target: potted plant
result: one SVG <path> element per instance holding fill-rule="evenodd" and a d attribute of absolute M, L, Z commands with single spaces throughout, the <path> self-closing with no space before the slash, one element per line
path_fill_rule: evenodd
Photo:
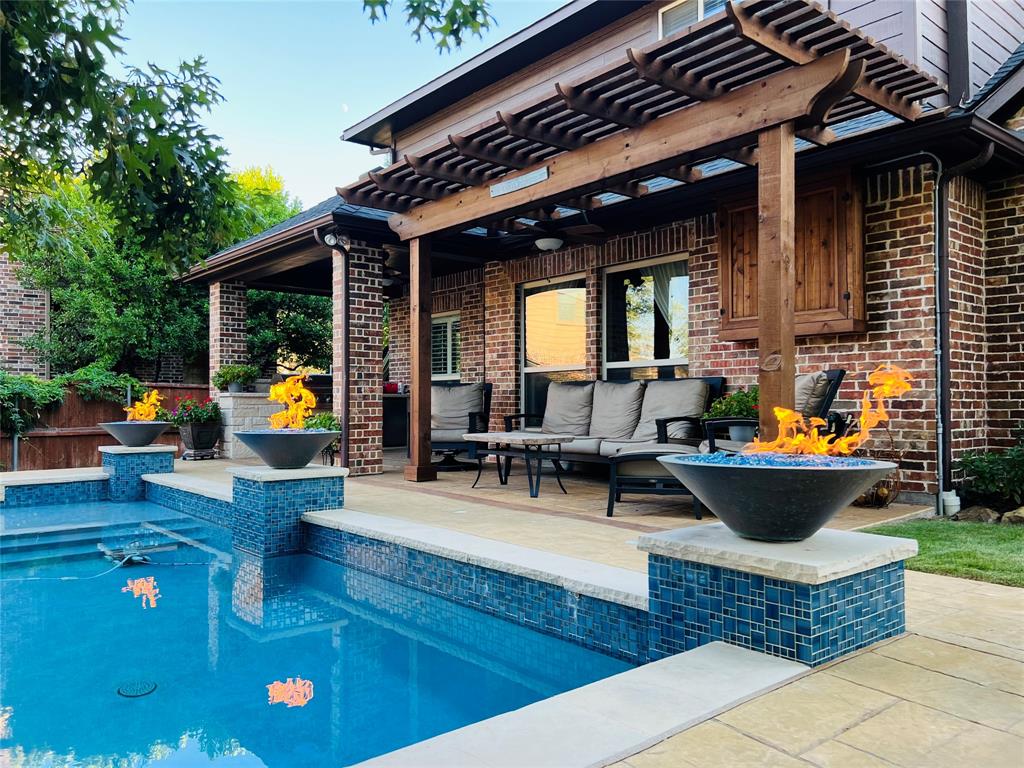
<path fill-rule="evenodd" d="M 225 390 L 232 393 L 238 393 L 243 391 L 245 387 L 255 382 L 260 372 L 257 366 L 246 364 L 229 364 L 221 367 L 213 374 L 212 383 L 218 390 Z"/>
<path fill-rule="evenodd" d="M 162 398 L 156 388 L 148 392 L 131 406 L 124 409 L 127 414 L 127 420 L 118 422 L 108 422 L 98 424 L 106 431 L 126 447 L 141 447 L 149 445 L 169 426 L 170 422 L 157 419 Z"/>
<path fill-rule="evenodd" d="M 737 390 L 713 402 L 708 411 L 704 414 L 704 418 L 747 418 L 757 420 L 759 416 L 759 392 L 757 386 L 752 386 L 746 390 Z M 756 425 L 733 425 L 728 427 L 730 439 L 739 442 L 751 442 L 754 438 Z"/>
<path fill-rule="evenodd" d="M 321 450 L 323 464 L 333 466 L 337 454 L 340 450 L 342 427 L 340 421 L 334 413 L 325 411 L 314 414 L 305 420 L 305 429 L 320 429 L 331 432 L 338 432 L 340 436 Z"/>
<path fill-rule="evenodd" d="M 282 404 L 286 409 L 270 416 L 270 429 L 240 431 L 235 433 L 241 442 L 251 449 L 269 466 L 276 469 L 292 469 L 304 467 L 321 451 L 341 436 L 341 429 L 328 429 L 307 426 L 306 420 L 311 416 L 316 404 L 315 395 L 304 386 L 305 374 L 290 377 L 271 387 L 268 399 Z"/>
<path fill-rule="evenodd" d="M 213 450 L 220 437 L 222 416 L 219 404 L 208 397 L 201 401 L 190 396 L 182 399 L 168 415 L 168 420 L 177 427 L 187 451 L 183 458 L 199 458 L 200 454 L 212 455 Z"/>

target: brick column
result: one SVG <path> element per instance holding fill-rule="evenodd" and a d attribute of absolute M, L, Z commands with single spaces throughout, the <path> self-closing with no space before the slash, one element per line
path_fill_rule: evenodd
<path fill-rule="evenodd" d="M 246 302 L 246 288 L 245 283 L 235 281 L 210 283 L 209 328 L 209 371 L 212 391 L 212 377 L 221 366 L 229 364 L 239 364 L 246 363 L 248 359 L 246 332 L 247 309 Z"/>
<path fill-rule="evenodd" d="M 497 432 L 503 429 L 502 416 L 519 412 L 518 381 L 518 352 L 515 284 L 508 274 L 506 264 L 501 262 L 488 262 L 484 268 L 484 307 L 485 367 L 487 379 L 493 383 L 490 429 Z"/>
<path fill-rule="evenodd" d="M 334 411 L 345 424 L 347 440 L 347 466 L 353 474 L 374 474 L 382 471 L 383 365 L 382 332 L 383 307 L 382 286 L 383 252 L 360 243 L 353 243 L 348 254 L 338 251 L 333 252 L 332 262 Z"/>
<path fill-rule="evenodd" d="M 46 364 L 22 345 L 28 338 L 47 331 L 48 319 L 48 300 L 46 291 L 28 289 L 20 283 L 16 276 L 14 266 L 5 251 L 0 250 L 0 323 L 5 331 L 0 336 L 0 369 L 13 374 L 32 374 L 42 376 L 49 375 Z"/>

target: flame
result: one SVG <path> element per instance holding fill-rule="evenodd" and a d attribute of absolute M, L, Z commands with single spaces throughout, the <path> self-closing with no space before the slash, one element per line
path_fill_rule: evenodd
<path fill-rule="evenodd" d="M 316 399 L 313 393 L 304 386 L 305 374 L 300 374 L 288 378 L 281 382 L 272 386 L 270 390 L 269 400 L 281 403 L 286 406 L 286 410 L 274 414 L 269 418 L 272 429 L 302 429 L 306 418 L 311 414 L 316 404 Z"/>
<path fill-rule="evenodd" d="M 742 449 L 747 453 L 766 452 L 842 456 L 849 455 L 870 437 L 870 431 L 880 424 L 888 421 L 889 416 L 886 410 L 886 399 L 900 397 L 911 389 L 912 375 L 907 371 L 894 365 L 886 364 L 875 369 L 868 377 L 870 392 L 866 391 L 862 394 L 858 433 L 837 438 L 822 430 L 828 425 L 825 420 L 817 417 L 806 419 L 799 413 L 786 408 L 776 407 L 773 412 L 778 422 L 778 437 L 771 441 L 761 441 L 757 438 Z"/>
<path fill-rule="evenodd" d="M 314 692 L 313 683 L 298 676 L 294 678 L 287 678 L 286 682 L 276 681 L 266 686 L 268 690 L 268 703 L 272 705 L 278 703 L 285 703 L 287 707 L 304 706 L 313 698 Z"/>
<path fill-rule="evenodd" d="M 155 420 L 160 403 L 163 398 L 159 393 L 157 389 L 153 389 L 145 394 L 142 399 L 135 402 L 133 406 L 124 408 L 128 421 L 151 421 Z"/>

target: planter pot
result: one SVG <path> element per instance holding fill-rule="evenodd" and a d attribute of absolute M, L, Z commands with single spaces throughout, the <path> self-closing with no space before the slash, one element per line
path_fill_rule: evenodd
<path fill-rule="evenodd" d="M 99 426 L 113 436 L 122 445 L 128 447 L 143 447 L 149 445 L 167 429 L 170 423 L 165 421 L 119 421 L 113 422 L 100 423 Z"/>
<path fill-rule="evenodd" d="M 718 453 L 706 455 L 678 455 L 659 457 L 659 461 L 728 527 L 740 537 L 765 541 L 800 541 L 813 535 L 840 510 L 896 468 L 896 464 L 865 459 L 790 455 L 764 453 L 731 455 Z"/>
<path fill-rule="evenodd" d="M 235 436 L 255 453 L 268 466 L 275 469 L 294 469 L 304 467 L 326 447 L 342 434 L 338 431 L 288 430 L 268 430 L 236 431 Z"/>
<path fill-rule="evenodd" d="M 230 393 L 240 393 L 244 391 L 244 385 L 240 382 L 230 382 L 227 386 L 227 391 Z"/>
<path fill-rule="evenodd" d="M 755 435 L 755 427 L 747 426 L 730 426 L 728 429 L 730 440 L 747 443 L 752 442 Z"/>
<path fill-rule="evenodd" d="M 191 451 L 205 451 L 212 450 L 220 438 L 221 430 L 221 422 L 193 423 L 187 423 L 179 426 L 179 431 L 183 442 L 186 448 Z"/>

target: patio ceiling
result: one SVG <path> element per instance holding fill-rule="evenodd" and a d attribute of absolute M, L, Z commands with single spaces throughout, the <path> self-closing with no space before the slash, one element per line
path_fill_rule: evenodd
<path fill-rule="evenodd" d="M 514 113 L 498 112 L 493 119 L 415 156 L 411 155 L 338 191 L 347 202 L 404 214 L 535 166 L 541 167 L 566 153 L 581 155 L 588 146 L 625 132 L 638 132 L 662 119 L 740 91 L 752 94 L 769 78 L 848 50 L 852 72 L 857 74 L 863 61 L 863 74 L 828 109 L 798 123 L 798 136 L 819 145 L 834 139 L 830 126 L 882 110 L 909 122 L 921 115 L 921 100 L 944 92 L 944 87 L 927 74 L 814 3 L 803 0 L 750 0 L 727 6 L 725 11 L 645 48 L 628 50 L 626 57 L 575 83 L 557 83 L 549 95 Z M 690 184 L 702 176 L 696 165 L 719 157 L 750 165 L 757 162 L 757 132 L 753 131 L 719 142 L 711 142 L 676 158 L 678 162 L 641 166 L 631 172 L 606 175 L 605 185 L 595 181 L 558 199 L 556 216 L 600 207 L 612 192 L 625 198 L 641 198 L 662 185 L 644 183 L 663 177 Z M 515 230 L 517 217 L 544 218 L 552 216 L 550 198 L 541 207 L 502 211 L 502 217 L 474 216 L 453 222 L 458 227 L 481 223 L 493 229 Z M 403 232 L 411 218 L 395 215 L 390 224 L 404 239 L 424 232 Z M 493 209 L 502 209 L 495 198 Z"/>

